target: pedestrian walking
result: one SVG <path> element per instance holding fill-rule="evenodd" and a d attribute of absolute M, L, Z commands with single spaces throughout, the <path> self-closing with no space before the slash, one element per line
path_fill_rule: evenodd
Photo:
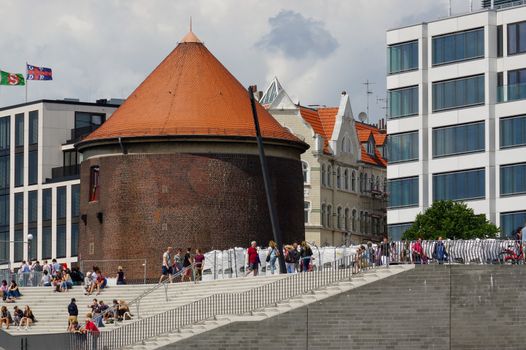
<path fill-rule="evenodd" d="M 171 254 L 172 256 L 173 249 L 172 247 L 168 247 L 166 252 L 163 253 L 162 262 L 162 273 L 160 277 L 159 282 L 160 283 L 162 282 L 164 278 L 168 278 L 173 283 L 172 278 L 173 273 L 172 268 L 172 259 Z"/>
<path fill-rule="evenodd" d="M 307 241 L 303 241 L 301 242 L 300 255 L 301 259 L 300 270 L 302 272 L 308 272 L 311 260 L 313 253 L 310 247 L 306 242 Z"/>
<path fill-rule="evenodd" d="M 247 250 L 248 266 L 247 273 L 244 275 L 247 276 L 251 273 L 255 276 L 259 275 L 258 274 L 259 266 L 259 256 L 257 250 L 257 242 L 252 240 L 251 245 Z"/>
<path fill-rule="evenodd" d="M 269 240 L 269 246 L 266 260 L 270 265 L 271 274 L 275 274 L 274 273 L 276 269 L 276 261 L 280 253 L 278 250 L 277 245 L 272 239 L 270 242 Z"/>

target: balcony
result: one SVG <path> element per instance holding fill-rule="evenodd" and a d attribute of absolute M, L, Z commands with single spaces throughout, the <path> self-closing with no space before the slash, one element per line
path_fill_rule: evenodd
<path fill-rule="evenodd" d="M 520 84 L 513 84 L 509 85 L 497 86 L 497 103 L 507 102 L 521 100 L 526 100 L 526 83 L 522 83 Z"/>
<path fill-rule="evenodd" d="M 52 178 L 50 179 L 46 179 L 46 183 L 50 183 L 63 181 L 77 179 L 79 178 L 80 170 L 80 165 L 71 165 L 73 166 L 69 166 L 52 168 Z"/>

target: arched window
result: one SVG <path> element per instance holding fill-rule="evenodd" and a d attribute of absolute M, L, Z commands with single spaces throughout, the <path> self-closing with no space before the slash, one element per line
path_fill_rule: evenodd
<path fill-rule="evenodd" d="M 376 189 L 378 191 L 380 191 L 380 176 L 378 176 L 376 180 L 375 190 Z"/>
<path fill-rule="evenodd" d="M 356 227 L 357 213 L 356 209 L 353 209 L 352 211 L 352 215 L 351 228 L 353 232 L 356 232 Z"/>
<path fill-rule="evenodd" d="M 342 209 L 343 208 L 339 207 L 337 209 L 337 228 L 341 230 L 343 226 L 342 223 Z"/>
<path fill-rule="evenodd" d="M 326 221 L 327 223 L 327 227 L 331 228 L 333 227 L 332 218 L 332 207 L 333 206 L 329 205 L 327 207 L 327 217 Z"/>
<path fill-rule="evenodd" d="M 321 171 L 321 181 L 323 186 L 326 186 L 327 182 L 326 181 L 326 169 L 325 164 L 322 164 Z"/>
<path fill-rule="evenodd" d="M 311 183 L 310 182 L 309 166 L 308 163 L 304 161 L 302 161 L 302 164 L 303 178 L 305 184 Z"/>
<path fill-rule="evenodd" d="M 349 232 L 349 208 L 345 208 L 344 221 L 344 227 L 345 231 Z"/>
<path fill-rule="evenodd" d="M 310 206 L 310 202 L 306 201 L 304 201 L 304 223 L 307 224 L 309 223 Z"/>
<path fill-rule="evenodd" d="M 322 204 L 321 209 L 321 223 L 322 227 L 326 227 L 327 224 L 326 219 L 326 205 L 324 204 Z"/>
<path fill-rule="evenodd" d="M 364 191 L 364 182 L 363 173 L 360 172 L 359 177 L 359 185 L 360 193 L 363 193 Z"/>
<path fill-rule="evenodd" d="M 362 191 L 367 192 L 368 190 L 368 174 L 366 173 L 364 173 L 364 190 Z"/>
<path fill-rule="evenodd" d="M 341 189 L 341 168 L 339 167 L 337 167 L 336 174 L 337 178 L 336 181 L 336 185 L 338 189 Z"/>
<path fill-rule="evenodd" d="M 371 175 L 370 184 L 370 190 L 372 191 L 374 188 L 375 179 L 374 175 Z"/>
<path fill-rule="evenodd" d="M 328 165 L 327 170 L 327 182 L 326 182 L 328 187 L 332 187 L 332 178 L 333 174 L 332 173 L 332 169 L 331 165 Z"/>
<path fill-rule="evenodd" d="M 351 190 L 355 192 L 356 190 L 356 173 L 353 169 L 351 177 Z"/>
<path fill-rule="evenodd" d="M 359 231 L 361 234 L 364 230 L 364 215 L 363 211 L 360 211 L 359 222 Z"/>
<path fill-rule="evenodd" d="M 344 172 L 344 190 L 348 191 L 349 189 L 349 184 L 348 169 L 345 169 Z"/>
<path fill-rule="evenodd" d="M 364 233 L 367 234 L 368 234 L 369 230 L 369 219 L 370 221 L 369 217 L 368 212 L 365 212 L 364 215 Z"/>

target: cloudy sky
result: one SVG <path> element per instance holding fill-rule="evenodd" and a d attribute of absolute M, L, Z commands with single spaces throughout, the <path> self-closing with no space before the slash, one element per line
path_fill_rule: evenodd
<path fill-rule="evenodd" d="M 25 62 L 53 68 L 54 82 L 30 82 L 28 88 L 29 99 L 76 97 L 90 102 L 98 98 L 126 97 L 176 45 L 188 30 L 189 16 L 193 17 L 193 29 L 210 50 L 244 85 L 255 84 L 262 90 L 274 76 L 278 77 L 290 96 L 304 104 L 334 105 L 338 103 L 340 91 L 345 90 L 350 94 L 355 115 L 366 109 L 364 81 L 371 81 L 370 112 L 372 122 L 385 113 L 377 99 L 385 97 L 385 71 L 386 64 L 385 33 L 387 29 L 434 19 L 447 15 L 448 0 L 195 0 L 89 0 L 81 1 L 61 0 L 35 1 L 2 0 L 2 20 L 0 26 L 0 69 L 9 72 L 25 72 Z M 25 88 L 1 86 L 0 91 L 0 106 L 24 102 Z M 469 0 L 452 0 L 454 14 L 468 11 Z"/>

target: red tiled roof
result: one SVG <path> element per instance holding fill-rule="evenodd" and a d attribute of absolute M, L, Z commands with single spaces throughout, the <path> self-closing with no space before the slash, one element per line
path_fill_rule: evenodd
<path fill-rule="evenodd" d="M 355 121 L 355 126 L 357 131 L 358 137 L 361 143 L 361 160 L 366 163 L 379 166 L 386 167 L 387 163 L 377 148 L 375 148 L 375 156 L 373 157 L 367 153 L 366 148 L 364 144 L 369 140 L 371 133 L 372 133 L 376 146 L 383 146 L 385 142 L 386 135 L 380 132 L 375 126 Z"/>
<path fill-rule="evenodd" d="M 323 137 L 324 143 L 323 152 L 330 155 L 330 151 L 328 142 L 332 136 L 332 132 L 334 127 L 335 119 L 338 108 L 327 108 L 320 114 L 320 110 L 316 110 L 301 106 L 299 106 L 301 115 L 304 120 L 311 125 L 315 133 Z M 334 109 L 336 110 L 334 113 L 332 122 L 330 121 L 332 113 Z M 323 117 L 320 115 L 323 114 Z"/>
<path fill-rule="evenodd" d="M 386 140 L 387 136 L 387 134 L 383 133 L 373 133 L 373 134 L 375 141 L 376 145 L 381 146 L 383 146 Z"/>
<path fill-rule="evenodd" d="M 246 89 L 210 52 L 193 33 L 188 33 L 177 46 L 139 86 L 102 126 L 85 138 L 83 142 L 122 137 L 176 136 L 255 136 L 255 132 L 249 96 Z M 303 144 L 300 140 L 283 127 L 257 102 L 257 108 L 262 136 L 266 138 L 286 140 Z"/>

